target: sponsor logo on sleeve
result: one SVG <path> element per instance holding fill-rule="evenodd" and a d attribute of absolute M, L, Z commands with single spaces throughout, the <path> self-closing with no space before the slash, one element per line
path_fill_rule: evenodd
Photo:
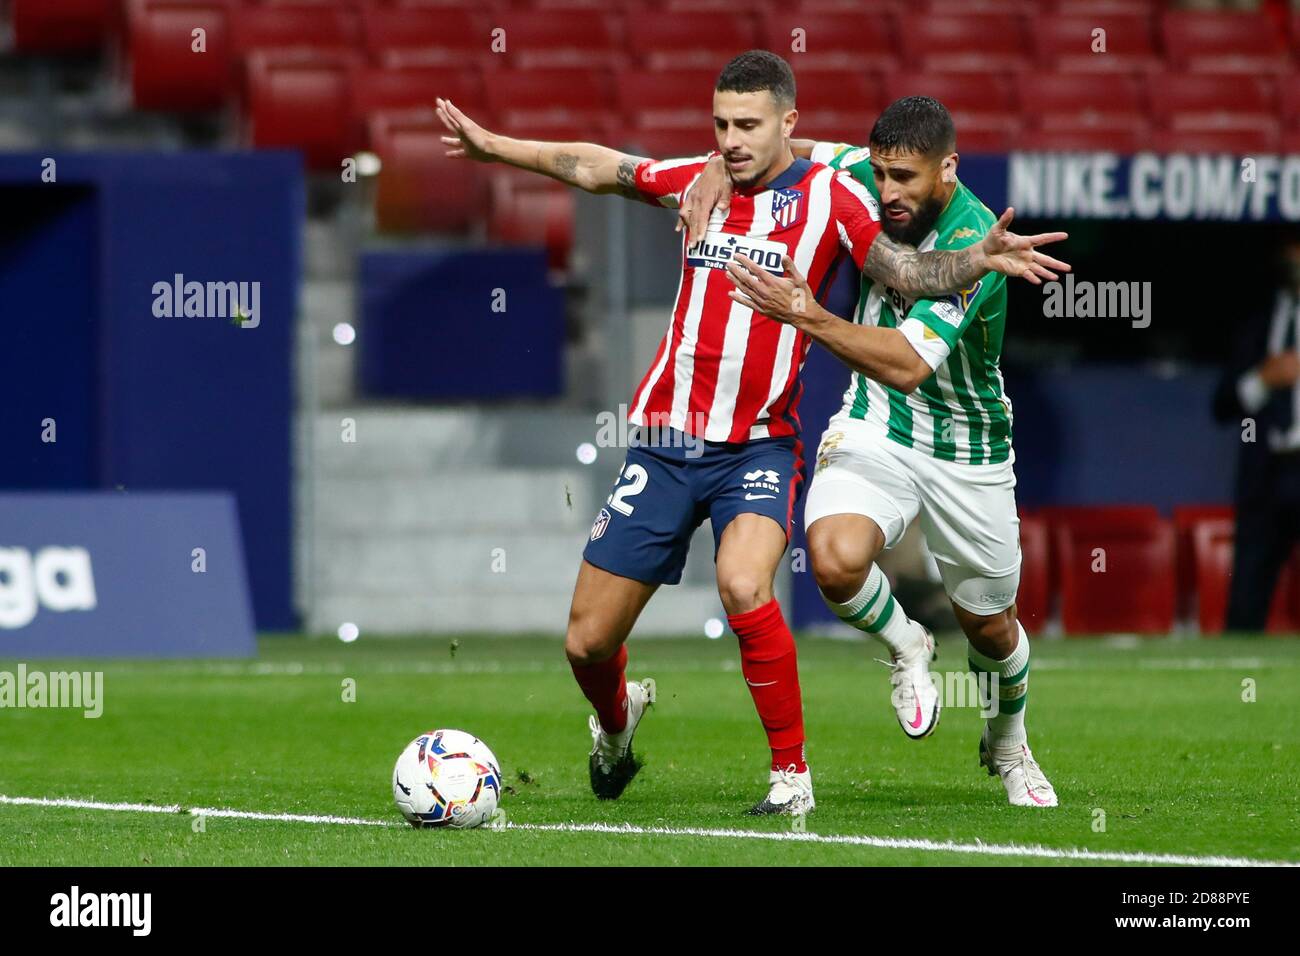
<path fill-rule="evenodd" d="M 955 328 L 959 328 L 964 317 L 964 311 L 949 301 L 935 301 L 931 307 L 931 313 L 936 317 Z"/>
<path fill-rule="evenodd" d="M 848 151 L 844 154 L 839 167 L 846 169 L 864 161 L 868 161 L 870 156 L 870 150 L 866 147 L 859 147 Z"/>

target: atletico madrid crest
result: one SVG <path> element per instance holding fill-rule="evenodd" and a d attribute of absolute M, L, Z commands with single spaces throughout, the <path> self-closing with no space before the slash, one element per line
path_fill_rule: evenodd
<path fill-rule="evenodd" d="M 779 228 L 790 228 L 798 223 L 802 213 L 803 207 L 802 200 L 803 194 L 800 190 L 791 188 L 773 190 L 772 209 L 773 218 Z"/>
<path fill-rule="evenodd" d="M 611 516 L 607 509 L 602 508 L 599 513 L 593 525 L 590 535 L 590 540 L 595 541 L 602 537 L 611 519 Z"/>

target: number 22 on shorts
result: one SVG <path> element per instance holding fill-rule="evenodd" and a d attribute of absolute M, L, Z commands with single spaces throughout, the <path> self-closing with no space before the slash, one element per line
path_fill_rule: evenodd
<path fill-rule="evenodd" d="M 612 508 L 625 516 L 630 516 L 633 512 L 635 506 L 625 500 L 640 494 L 645 488 L 648 481 L 648 473 L 642 465 L 633 463 L 626 465 L 620 477 L 620 481 L 626 478 L 627 484 L 617 485 L 607 500 L 607 504 Z"/>

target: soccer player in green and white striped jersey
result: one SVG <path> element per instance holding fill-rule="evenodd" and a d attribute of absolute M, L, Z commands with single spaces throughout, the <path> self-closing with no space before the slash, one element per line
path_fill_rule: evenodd
<path fill-rule="evenodd" d="M 762 273 L 743 261 L 729 269 L 738 287 L 733 299 L 800 328 L 855 370 L 842 407 L 823 434 L 805 510 L 810 556 L 822 596 L 839 618 L 885 642 L 893 658 L 891 699 L 904 732 L 915 739 L 929 735 L 938 723 L 941 702 L 928 669 L 934 646 L 930 632 L 903 613 L 875 559 L 882 549 L 894 546 L 917 515 L 967 640 L 970 668 L 995 679 L 997 710 L 986 722 L 980 743 L 980 763 L 1002 779 L 1012 805 L 1056 806 L 1056 794 L 1030 752 L 1024 726 L 1030 644 L 1015 610 L 1020 558 L 1011 437 L 1012 412 L 998 367 L 1006 320 L 1006 288 L 1002 276 L 990 273 L 956 296 L 913 300 L 864 276 L 852 324 L 824 311 L 800 277 L 788 268 L 785 280 Z M 906 97 L 888 106 L 871 130 L 870 148 L 792 140 L 794 152 L 845 171 L 868 188 L 881 207 L 883 228 L 891 238 L 921 250 L 961 248 L 981 240 L 997 219 L 957 178 L 956 132 L 946 108 L 930 97 Z"/>

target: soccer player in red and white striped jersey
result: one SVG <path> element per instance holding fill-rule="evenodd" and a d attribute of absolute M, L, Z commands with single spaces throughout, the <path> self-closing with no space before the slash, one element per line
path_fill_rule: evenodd
<path fill-rule="evenodd" d="M 632 404 L 631 421 L 642 426 L 663 420 L 674 427 L 710 441 L 738 442 L 798 434 L 799 374 L 811 340 L 797 329 L 764 320 L 728 297 L 733 287 L 724 268 L 739 252 L 777 275 L 783 274 L 782 258 L 788 255 L 807 276 L 811 288 L 825 289 L 847 250 L 859 271 L 880 228 L 877 204 L 861 184 L 825 166 L 798 159 L 774 179 L 735 189 L 730 209 L 684 250 L 683 272 L 670 326 Z M 643 196 L 669 207 L 677 207 L 708 161 L 704 158 L 637 163 L 634 184 Z"/>
<path fill-rule="evenodd" d="M 639 768 L 631 747 L 633 733 L 655 694 L 654 681 L 627 682 L 625 639 L 658 586 L 679 583 L 690 537 L 707 516 L 715 536 L 718 591 L 740 645 L 743 673 L 772 749 L 768 795 L 749 812 L 802 814 L 815 807 L 806 759 L 795 645 L 772 588 L 787 543 L 792 513 L 803 478 L 797 409 L 800 393 L 798 377 L 810 342 L 804 333 L 734 302 L 726 267 L 738 253 L 776 275 L 784 275 L 788 259 L 821 295 L 842 260 L 911 297 L 934 296 L 960 290 L 991 269 L 1037 281 L 1063 265 L 1034 249 L 1061 236 L 1018 237 L 1006 231 L 1009 213 L 983 242 L 952 252 L 917 252 L 884 236 L 871 194 L 847 174 L 793 156 L 789 143 L 797 118 L 794 77 L 784 59 L 757 49 L 734 58 L 721 72 L 712 98 L 716 140 L 734 187 L 732 206 L 710 220 L 703 235 L 688 235 L 683 245 L 681 282 L 668 331 L 632 405 L 630 421 L 661 440 L 631 447 L 615 488 L 596 518 L 578 575 L 566 637 L 566 652 L 577 681 L 595 710 L 589 766 L 592 789 L 599 798 L 618 798 Z M 671 207 L 680 207 L 708 158 L 656 162 L 592 144 L 523 141 L 485 131 L 447 100 L 437 100 L 450 155 L 536 171 L 592 193 L 610 193 Z"/>

